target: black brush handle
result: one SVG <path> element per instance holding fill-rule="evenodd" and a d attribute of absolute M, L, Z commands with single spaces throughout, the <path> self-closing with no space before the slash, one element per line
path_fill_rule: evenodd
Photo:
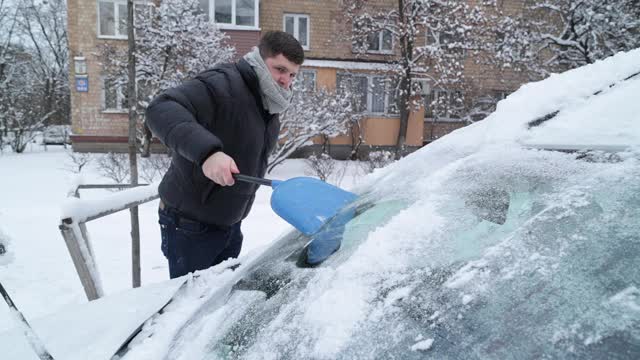
<path fill-rule="evenodd" d="M 239 174 L 232 174 L 235 180 L 261 185 L 270 186 L 272 186 L 272 180 L 261 178 L 255 177 Z"/>

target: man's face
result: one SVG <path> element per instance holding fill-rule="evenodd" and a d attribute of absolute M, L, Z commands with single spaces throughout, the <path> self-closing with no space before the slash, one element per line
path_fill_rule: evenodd
<path fill-rule="evenodd" d="M 299 70 L 300 65 L 294 63 L 290 61 L 282 54 L 278 54 L 277 56 L 273 57 L 268 57 L 265 62 L 273 78 L 281 87 L 286 89 L 290 89 L 292 83 Z"/>

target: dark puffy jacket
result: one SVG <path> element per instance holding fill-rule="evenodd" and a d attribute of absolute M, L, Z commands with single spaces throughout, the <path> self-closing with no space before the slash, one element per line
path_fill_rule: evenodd
<path fill-rule="evenodd" d="M 239 182 L 229 187 L 221 187 L 205 177 L 200 166 L 213 152 L 222 151 L 234 159 L 241 173 L 248 175 L 262 177 L 266 171 L 268 156 L 277 141 L 280 125 L 277 115 L 270 115 L 263 109 L 257 75 L 251 66 L 243 59 L 237 63 L 220 65 L 200 74 L 195 78 L 167 91 L 155 98 L 146 111 L 147 122 L 154 135 L 173 151 L 172 162 L 159 187 L 160 197 L 167 205 L 177 209 L 186 216 L 205 223 L 226 226 L 236 223 L 246 217 L 253 203 L 257 186 Z"/>

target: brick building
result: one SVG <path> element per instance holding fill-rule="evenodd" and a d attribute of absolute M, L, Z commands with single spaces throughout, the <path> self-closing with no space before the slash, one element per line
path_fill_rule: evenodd
<path fill-rule="evenodd" d="M 369 41 L 369 49 L 364 56 L 356 54 L 349 39 L 345 36 L 351 29 L 342 11 L 343 0 L 201 0 L 203 9 L 229 37 L 240 57 L 256 44 L 262 31 L 282 30 L 292 33 L 304 46 L 306 59 L 300 75 L 305 83 L 316 88 L 336 89 L 344 80 L 355 81 L 362 94 L 363 119 L 359 131 L 364 141 L 363 149 L 393 147 L 396 142 L 400 125 L 399 116 L 393 106 L 394 99 L 389 87 L 389 63 L 400 54 L 392 38 L 383 32 Z M 126 47 L 126 28 L 120 23 L 126 16 L 126 0 L 68 0 L 68 30 L 71 58 L 76 66 L 71 66 L 73 147 L 77 151 L 117 151 L 126 149 L 128 120 L 121 91 L 103 83 L 96 49 L 99 44 L 108 42 Z M 421 107 L 410 112 L 406 144 L 414 149 L 466 124 L 454 115 L 434 118 L 429 104 L 435 97 L 447 95 L 450 89 L 425 89 Z M 465 59 L 465 76 L 471 80 L 477 92 L 473 97 L 479 97 L 485 94 L 501 97 L 512 91 L 526 80 L 522 74 L 500 72 L 476 64 L 470 59 Z M 344 157 L 351 149 L 351 135 L 331 139 L 331 151 L 338 157 Z M 499 5 L 506 11 L 515 13 L 522 10 L 523 0 L 500 0 Z M 376 6 L 393 8 L 398 1 L 378 0 Z"/>

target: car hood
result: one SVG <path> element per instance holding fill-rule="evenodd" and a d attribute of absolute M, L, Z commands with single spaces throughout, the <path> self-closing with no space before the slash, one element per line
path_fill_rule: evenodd
<path fill-rule="evenodd" d="M 30 321 L 32 327 L 54 359 L 77 360 L 93 359 L 91 360 L 110 359 L 137 331 L 141 325 L 166 305 L 186 280 L 184 277 L 127 291 L 96 300 L 80 306 L 74 305 L 52 315 Z M 28 343 L 26 338 L 18 327 L 0 334 L 0 347 L 3 359 L 38 360 L 37 356 Z"/>

